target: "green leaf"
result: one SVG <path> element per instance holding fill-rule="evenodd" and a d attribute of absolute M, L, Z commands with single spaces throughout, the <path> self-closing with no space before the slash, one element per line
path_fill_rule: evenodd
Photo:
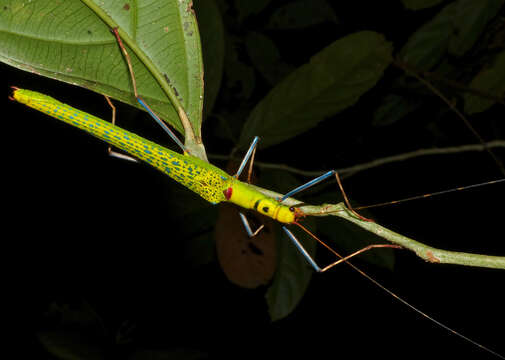
<path fill-rule="evenodd" d="M 283 78 L 292 70 L 290 66 L 282 61 L 278 48 L 272 40 L 262 34 L 255 32 L 251 32 L 247 34 L 245 42 L 246 48 L 251 61 L 255 67 L 265 78 L 272 86 L 277 83 Z"/>
<path fill-rule="evenodd" d="M 269 4 L 271 0 L 235 0 L 235 7 L 238 13 L 238 19 L 240 23 L 249 16 L 256 14 L 260 12 Z"/>
<path fill-rule="evenodd" d="M 456 10 L 457 2 L 447 6 L 443 9 L 430 21 L 421 27 L 413 34 L 410 37 L 399 53 L 399 58 L 403 61 L 419 70 L 428 70 L 435 66 L 445 56 L 452 31 L 452 19 Z"/>
<path fill-rule="evenodd" d="M 203 115 L 204 120 L 211 111 L 217 97 L 221 84 L 223 69 L 225 48 L 224 43 L 224 27 L 219 9 L 214 0 L 198 0 L 193 2 L 200 30 L 204 63 L 205 81 L 204 83 L 205 93 Z"/>
<path fill-rule="evenodd" d="M 491 65 L 485 66 L 472 80 L 469 85 L 469 87 L 478 90 L 495 95 L 495 96 L 505 98 L 505 51 L 501 51 L 495 58 Z M 485 111 L 493 105 L 496 101 L 467 93 L 464 93 L 464 109 L 466 113 L 471 114 Z"/>
<path fill-rule="evenodd" d="M 484 0 L 480 1 L 470 0 L 458 0 L 446 6 L 430 21 L 422 26 L 409 38 L 407 42 L 401 50 L 399 56 L 401 60 L 418 70 L 428 70 L 432 68 L 446 56 L 448 51 L 453 55 L 460 56 L 467 52 L 476 42 L 488 21 L 495 16 L 497 12 L 505 0 Z"/>
<path fill-rule="evenodd" d="M 39 340 L 46 350 L 57 358 L 65 360 L 101 360 L 106 358 L 104 346 L 95 340 L 88 338 L 82 334 L 74 331 L 70 331 L 50 331 L 40 332 L 37 336 Z"/>
<path fill-rule="evenodd" d="M 454 27 L 452 33 L 449 44 L 449 53 L 456 56 L 461 56 L 471 49 L 480 37 L 489 21 L 496 16 L 500 9 L 504 5 L 505 0 L 482 0 L 478 1 L 472 0 L 460 0 L 458 3 L 458 10 L 453 20 Z"/>
<path fill-rule="evenodd" d="M 249 99 L 255 87 L 255 76 L 254 69 L 250 66 L 241 61 L 239 53 L 242 46 L 242 40 L 235 36 L 228 36 L 226 46 L 225 68 L 226 78 L 226 87 L 234 90 L 234 96 L 239 99 Z"/>
<path fill-rule="evenodd" d="M 384 96 L 381 103 L 375 111 L 374 113 L 373 126 L 388 126 L 400 120 L 420 107 L 424 103 L 419 97 L 410 97 L 393 94 L 389 94 Z"/>
<path fill-rule="evenodd" d="M 252 111 L 246 122 L 239 142 L 241 147 L 245 149 L 253 137 L 257 135 L 263 137 L 260 146 L 265 147 L 276 144 L 300 134 L 313 127 L 326 118 L 356 103 L 361 96 L 376 84 L 391 61 L 392 46 L 382 35 L 369 31 L 363 31 L 345 37 L 336 41 L 312 57 L 309 63 L 302 66 L 288 76 L 274 88 L 268 94 Z"/>
<path fill-rule="evenodd" d="M 0 60 L 21 69 L 90 89 L 135 106 L 140 107 L 135 100 L 131 81 L 126 64 L 110 29 L 117 26 L 125 45 L 129 48 L 140 94 L 160 116 L 181 132 L 185 131 L 176 108 L 183 109 L 191 125 L 186 131 L 186 142 L 199 143 L 203 97 L 203 74 L 199 35 L 190 0 L 158 0 L 140 5 L 130 1 L 114 1 L 68 0 L 63 3 L 52 0 L 27 1 L 17 0 L 4 0 L 0 14 Z"/>
<path fill-rule="evenodd" d="M 271 16 L 269 20 L 268 28 L 277 29 L 291 29 L 308 27 L 325 22 L 330 22 L 337 23 L 338 21 L 337 17 L 333 9 L 326 0 L 299 0 L 287 4 L 277 9 Z"/>
<path fill-rule="evenodd" d="M 407 9 L 414 10 L 419 10 L 435 6 L 439 4 L 445 0 L 402 0 L 402 2 Z"/>
<path fill-rule="evenodd" d="M 52 330 L 40 331 L 37 335 L 38 339 L 47 351 L 59 359 L 72 360 L 96 360 L 105 359 L 105 346 L 106 340 L 109 334 L 102 320 L 91 306 L 84 300 L 80 300 L 70 303 L 62 303 L 54 302 L 50 304 L 45 314 L 48 323 L 52 324 Z"/>

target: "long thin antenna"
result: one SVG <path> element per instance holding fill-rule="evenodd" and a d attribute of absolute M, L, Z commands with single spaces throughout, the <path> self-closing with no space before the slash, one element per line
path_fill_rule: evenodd
<path fill-rule="evenodd" d="M 499 179 L 480 183 L 461 187 L 444 190 L 426 194 L 414 196 L 397 200 L 368 205 L 356 207 L 355 206 L 354 210 L 359 210 L 377 207 L 402 203 L 409 201 L 441 195 L 463 190 L 467 190 L 488 185 L 501 183 L 505 182 L 505 178 Z"/>
<path fill-rule="evenodd" d="M 328 250 L 341 259 L 348 265 L 363 276 L 370 281 L 375 285 L 412 310 L 426 318 L 442 328 L 455 335 L 465 340 L 487 352 L 501 359 L 505 360 L 504 356 L 494 351 L 456 331 L 420 310 L 381 284 L 376 280 L 366 273 L 347 260 L 344 259 L 344 257 L 328 246 L 321 240 L 311 232 L 305 227 L 298 223 L 294 223 L 303 230 L 314 239 L 325 246 Z"/>

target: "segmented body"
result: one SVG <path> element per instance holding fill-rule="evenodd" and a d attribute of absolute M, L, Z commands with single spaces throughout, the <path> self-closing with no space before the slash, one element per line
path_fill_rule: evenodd
<path fill-rule="evenodd" d="M 226 200 L 223 192 L 226 188 L 231 177 L 220 169 L 195 157 L 177 153 L 101 119 L 85 112 L 81 111 L 41 93 L 22 89 L 16 89 L 13 94 L 14 99 L 33 108 L 81 129 L 100 139 L 105 141 L 160 170 L 176 181 L 193 191 L 209 202 L 216 203 Z"/>
<path fill-rule="evenodd" d="M 231 202 L 248 209 L 252 209 L 284 223 L 290 223 L 295 221 L 294 210 L 283 205 L 276 200 L 262 194 L 247 184 L 236 179 L 220 169 L 200 159 L 189 155 L 177 153 L 92 115 L 72 107 L 46 95 L 33 91 L 22 89 L 14 89 L 13 98 L 17 101 L 85 131 L 94 136 L 120 149 L 160 170 L 176 181 L 199 195 L 206 200 L 214 204 L 224 201 Z"/>

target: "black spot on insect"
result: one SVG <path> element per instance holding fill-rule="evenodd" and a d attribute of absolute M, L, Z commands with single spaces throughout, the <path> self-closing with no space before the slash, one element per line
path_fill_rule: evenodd
<path fill-rule="evenodd" d="M 254 205 L 253 207 L 256 211 L 257 209 L 257 208 L 261 200 L 257 200 Z"/>
<path fill-rule="evenodd" d="M 268 213 L 269 209 L 270 208 L 266 206 L 262 208 L 263 212 Z"/>
<path fill-rule="evenodd" d="M 90 36 L 92 33 L 92 31 L 91 30 L 87 30 L 87 32 Z"/>
<path fill-rule="evenodd" d="M 8 10 L 8 6 L 4 6 L 3 9 L 3 10 L 7 11 Z"/>

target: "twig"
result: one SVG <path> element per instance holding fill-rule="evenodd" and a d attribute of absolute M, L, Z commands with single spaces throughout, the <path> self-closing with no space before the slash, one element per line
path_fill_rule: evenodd
<path fill-rule="evenodd" d="M 396 59 L 393 63 L 407 74 L 412 76 L 422 83 L 436 95 L 444 102 L 448 105 L 451 110 L 463 121 L 465 125 L 474 135 L 478 140 L 485 148 L 488 153 L 496 163 L 502 175 L 505 175 L 505 169 L 501 161 L 490 149 L 486 147 L 486 142 L 475 129 L 465 116 L 458 110 L 454 103 L 450 101 L 435 87 L 427 80 L 422 77 L 421 75 L 406 64 Z"/>
<path fill-rule="evenodd" d="M 405 153 L 377 159 L 363 164 L 360 164 L 339 170 L 339 173 L 347 174 L 347 177 L 351 176 L 358 172 L 383 165 L 396 162 L 404 161 L 413 158 L 432 155 L 453 154 L 472 151 L 486 151 L 491 148 L 505 148 L 505 140 L 495 140 L 482 144 L 473 144 L 441 148 L 421 149 Z"/>
<path fill-rule="evenodd" d="M 488 148 L 505 148 L 505 140 L 496 140 L 487 142 L 485 146 L 481 144 L 471 144 L 458 146 L 439 148 L 421 149 L 405 153 L 377 159 L 364 163 L 340 169 L 336 169 L 340 175 L 345 175 L 345 177 L 349 177 L 359 172 L 387 164 L 403 161 L 414 158 L 419 157 L 432 155 L 451 154 L 473 151 L 484 151 Z M 295 174 L 310 177 L 320 176 L 328 170 L 317 170 L 313 171 L 300 169 L 284 164 L 271 163 L 267 162 L 255 161 L 255 167 L 266 169 L 273 169 L 286 171 Z M 229 155 L 208 154 L 210 159 L 223 160 L 229 160 L 236 157 Z"/>
<path fill-rule="evenodd" d="M 413 251 L 419 257 L 429 262 L 461 265 L 488 268 L 505 269 L 505 256 L 493 256 L 444 250 L 432 247 L 424 244 L 388 229 L 374 222 L 364 221 L 356 217 L 350 210 L 345 207 L 343 203 L 333 204 L 325 204 L 317 206 L 311 205 L 305 205 L 301 202 L 292 198 L 288 198 L 283 202 L 287 205 L 292 206 L 297 205 L 307 216 L 337 216 L 353 223 L 362 228 L 406 249 Z M 268 196 L 277 198 L 283 195 L 281 194 L 255 186 L 253 186 L 255 189 Z"/>
<path fill-rule="evenodd" d="M 503 98 L 475 88 L 469 87 L 459 82 L 447 79 L 434 72 L 420 72 L 425 77 L 433 79 L 433 80 L 441 83 L 448 87 L 464 92 L 469 93 L 476 96 L 487 99 L 492 100 L 500 104 L 505 105 L 505 99 Z"/>

